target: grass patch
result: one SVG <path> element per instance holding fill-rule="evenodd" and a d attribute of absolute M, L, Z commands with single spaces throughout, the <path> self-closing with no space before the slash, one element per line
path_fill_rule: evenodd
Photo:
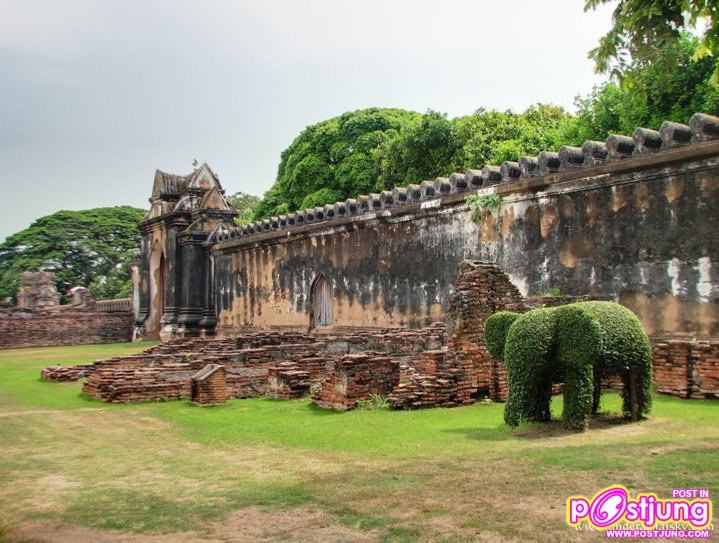
<path fill-rule="evenodd" d="M 255 516 L 254 541 L 311 539 L 305 530 L 319 530 L 325 540 L 368 541 L 467 541 L 510 538 L 525 541 L 584 541 L 564 524 L 564 500 L 570 494 L 593 494 L 608 484 L 621 483 L 634 490 L 665 494 L 675 487 L 709 487 L 715 500 L 719 490 L 719 401 L 656 397 L 651 418 L 636 424 L 625 424 L 616 419 L 621 400 L 617 394 L 605 394 L 602 409 L 607 414 L 594 420 L 589 431 L 580 434 L 564 431 L 559 424 L 526 424 L 513 431 L 503 424 L 503 404 L 479 404 L 462 408 L 401 411 L 368 408 L 340 414 L 317 409 L 307 400 L 274 401 L 265 399 L 232 400 L 224 407 L 203 410 L 183 401 L 122 405 L 107 404 L 80 397 L 81 383 L 50 383 L 39 380 L 39 370 L 46 365 L 75 363 L 139 351 L 148 345 L 116 344 L 110 345 L 0 351 L 0 516 L 0 541 L 23 540 L 11 528 L 35 522 L 82 526 L 88 529 L 146 533 L 197 532 L 197 542 L 207 533 L 220 540 L 241 538 L 248 528 L 245 519 Z M 243 511 L 236 533 L 227 533 L 228 518 Z M 556 418 L 561 412 L 561 396 L 552 401 Z"/>
<path fill-rule="evenodd" d="M 394 527 L 387 530 L 381 539 L 382 543 L 412 543 L 419 540 L 421 533 L 421 529 L 413 527 L 409 528 L 405 527 Z"/>
<path fill-rule="evenodd" d="M 0 367 L 2 371 L 0 382 L 0 407 L 18 405 L 57 409 L 67 409 L 94 406 L 92 401 L 82 396 L 77 383 L 64 383 L 46 382 L 40 379 L 40 372 L 43 367 L 54 365 L 72 365 L 92 362 L 99 359 L 138 353 L 157 342 L 138 342 L 136 343 L 119 343 L 99 345 L 86 345 L 66 347 L 46 347 L 0 350 Z"/>
<path fill-rule="evenodd" d="M 365 531 L 383 527 L 393 522 L 387 515 L 380 513 L 363 513 L 348 507 L 340 507 L 335 509 L 331 509 L 332 514 L 334 515 L 345 525 Z"/>

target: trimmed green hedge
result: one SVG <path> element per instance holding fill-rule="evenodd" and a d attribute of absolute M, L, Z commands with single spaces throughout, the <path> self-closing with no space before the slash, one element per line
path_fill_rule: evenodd
<path fill-rule="evenodd" d="M 522 314 L 508 311 L 501 311 L 490 316 L 485 325 L 485 344 L 490 354 L 498 360 L 504 361 L 504 347 L 507 334 L 510 327 Z"/>
<path fill-rule="evenodd" d="M 585 428 L 591 416 L 598 409 L 601 379 L 605 374 L 618 374 L 623 380 L 623 408 L 625 417 L 635 420 L 649 413 L 651 406 L 652 376 L 651 348 L 648 337 L 637 317 L 627 308 L 612 302 L 582 302 L 553 308 L 541 308 L 522 314 L 500 311 L 489 318 L 485 326 L 485 340 L 490 354 L 506 364 L 509 392 L 505 410 L 505 421 L 514 427 L 524 420 L 549 421 L 549 406 L 551 399 L 551 385 L 555 382 L 565 382 L 563 421 L 566 427 L 580 430 Z"/>

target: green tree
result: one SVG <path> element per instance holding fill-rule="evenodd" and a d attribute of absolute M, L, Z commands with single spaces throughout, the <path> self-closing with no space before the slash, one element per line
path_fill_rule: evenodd
<path fill-rule="evenodd" d="M 606 35 L 601 38 L 598 46 L 590 52 L 589 56 L 595 61 L 596 69 L 601 73 L 610 73 L 620 79 L 630 70 L 638 65 L 644 66 L 653 64 L 662 58 L 666 49 L 679 40 L 683 31 L 696 30 L 698 26 L 705 26 L 693 56 L 695 61 L 710 57 L 713 67 L 710 83 L 719 88 L 719 7 L 716 0 L 619 0 L 613 15 L 613 26 Z M 595 9 L 601 4 L 612 2 L 615 0 L 585 0 L 585 11 Z"/>
<path fill-rule="evenodd" d="M 379 160 L 379 180 L 382 187 L 387 189 L 412 183 L 446 174 L 460 148 L 460 144 L 453 122 L 444 114 L 429 110 L 425 115 L 417 119 L 399 136 L 389 141 L 383 146 Z"/>
<path fill-rule="evenodd" d="M 570 128 L 575 119 L 560 106 L 538 104 L 532 106 L 522 113 L 518 114 L 508 111 L 503 112 L 492 110 L 479 109 L 474 114 L 457 118 L 454 122 L 461 149 L 452 165 L 452 169 L 462 171 L 469 168 L 480 168 L 487 164 L 500 164 L 506 160 L 516 160 L 523 155 L 535 155 L 542 151 L 555 149 L 564 144 L 575 143 L 573 133 Z"/>
<path fill-rule="evenodd" d="M 587 96 L 577 98 L 577 121 L 564 137 L 578 141 L 588 139 L 604 139 L 611 133 L 631 134 L 638 125 L 657 129 L 664 120 L 686 123 L 694 112 L 719 113 L 719 90 L 710 84 L 710 80 L 714 67 L 713 59 L 705 57 L 697 61 L 692 60 L 699 45 L 699 39 L 687 33 L 682 33 L 678 40 L 667 44 L 662 55 L 652 63 L 636 62 L 626 67 L 621 84 L 609 82 L 597 87 Z"/>
<path fill-rule="evenodd" d="M 342 199 L 343 195 L 338 191 L 327 188 L 322 188 L 306 196 L 302 201 L 300 208 L 302 209 L 306 209 L 333 203 Z"/>
<path fill-rule="evenodd" d="M 242 192 L 237 192 L 227 197 L 227 199 L 232 206 L 236 209 L 238 215 L 235 221 L 237 225 L 242 225 L 247 224 L 253 221 L 255 212 L 260 200 L 258 196 Z"/>
<path fill-rule="evenodd" d="M 129 266 L 135 252 L 139 246 L 139 234 L 137 226 L 146 211 L 128 206 L 123 206 L 79 211 L 60 211 L 36 220 L 27 228 L 10 236 L 0 244 L 0 298 L 15 296 L 22 271 L 44 269 L 56 273 L 58 291 L 65 293 L 74 286 L 88 286 L 98 299 L 125 297 L 131 292 Z"/>
<path fill-rule="evenodd" d="M 312 205 L 320 205 L 330 198 L 334 201 L 374 191 L 378 188 L 377 157 L 379 148 L 402 132 L 406 127 L 421 116 L 417 113 L 396 109 L 371 108 L 346 113 L 307 127 L 282 153 L 276 181 L 263 197 L 255 212 L 255 218 L 261 218 L 303 208 L 305 200 Z"/>

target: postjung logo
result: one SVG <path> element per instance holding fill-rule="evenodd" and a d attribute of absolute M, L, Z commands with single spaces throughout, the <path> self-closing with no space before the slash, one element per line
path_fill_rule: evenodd
<path fill-rule="evenodd" d="M 613 528 L 624 527 L 633 528 L 627 532 L 663 530 L 669 528 L 675 531 L 681 531 L 685 537 L 709 537 L 709 530 L 694 533 L 695 530 L 708 529 L 712 518 L 712 504 L 707 489 L 674 489 L 671 498 L 662 499 L 651 493 L 639 493 L 633 498 L 627 489 L 620 485 L 613 485 L 602 490 L 590 499 L 583 496 L 572 496 L 566 499 L 566 521 L 571 526 L 606 531 L 608 537 L 630 537 L 629 532 L 625 535 L 609 531 Z M 646 534 L 645 537 L 651 537 L 657 534 Z"/>

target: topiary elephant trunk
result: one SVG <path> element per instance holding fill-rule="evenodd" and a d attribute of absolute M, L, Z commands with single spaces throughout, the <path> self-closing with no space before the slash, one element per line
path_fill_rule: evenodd
<path fill-rule="evenodd" d="M 563 421 L 566 427 L 579 430 L 586 428 L 590 417 L 598 411 L 603 375 L 619 374 L 623 382 L 623 415 L 635 422 L 651 410 L 652 374 L 651 347 L 646 333 L 637 317 L 627 308 L 613 302 L 580 302 L 554 308 L 536 309 L 523 314 L 502 311 L 491 316 L 485 324 L 485 341 L 490 354 L 506 365 L 509 393 L 505 409 L 505 423 L 516 427 L 523 420 L 550 420 L 551 383 L 561 382 L 565 383 Z"/>

